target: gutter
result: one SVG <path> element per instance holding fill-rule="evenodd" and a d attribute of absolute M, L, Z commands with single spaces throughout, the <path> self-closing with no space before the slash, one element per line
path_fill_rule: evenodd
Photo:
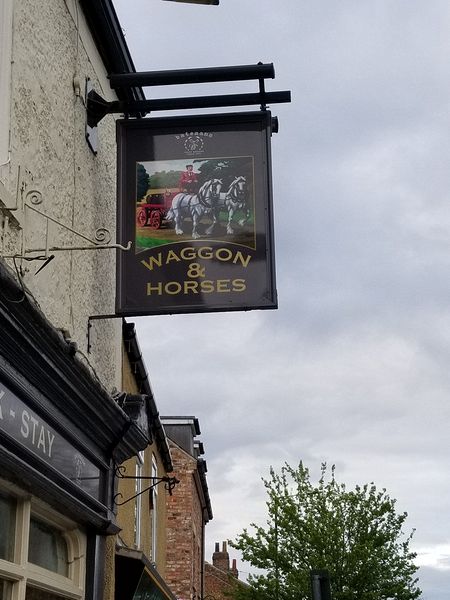
<path fill-rule="evenodd" d="M 162 459 L 166 472 L 173 472 L 173 466 L 169 446 L 163 425 L 161 421 L 149 380 L 148 374 L 146 368 L 138 342 L 134 323 L 127 323 L 124 319 L 123 324 L 123 338 L 126 352 L 134 373 L 139 392 L 145 395 L 147 403 L 147 411 L 150 417 L 150 425 L 154 433 L 156 443 Z"/>

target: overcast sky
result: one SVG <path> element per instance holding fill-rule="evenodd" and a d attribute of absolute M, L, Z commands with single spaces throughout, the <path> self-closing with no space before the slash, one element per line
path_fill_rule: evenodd
<path fill-rule="evenodd" d="M 274 62 L 276 78 L 266 84 L 269 91 L 292 90 L 292 103 L 270 107 L 280 122 L 280 131 L 272 139 L 278 311 L 152 317 L 134 319 L 160 413 L 194 415 L 200 418 L 214 519 L 207 527 L 207 558 L 211 558 L 215 542 L 235 537 L 251 521 L 264 522 L 264 490 L 261 480 L 271 466 L 296 465 L 301 458 L 315 475 L 322 461 L 336 464 L 338 479 L 350 485 L 373 481 L 398 500 L 398 509 L 409 512 L 408 529 L 417 528 L 413 546 L 417 553 L 424 600 L 448 600 L 450 592 L 450 450 L 448 442 L 450 367 L 450 2 L 441 0 L 220 0 L 220 6 L 198 6 L 154 0 L 114 0 L 137 71 L 249 64 Z M 257 91 L 255 82 L 146 90 L 147 97 Z M 242 577 L 249 567 L 241 564 Z"/>

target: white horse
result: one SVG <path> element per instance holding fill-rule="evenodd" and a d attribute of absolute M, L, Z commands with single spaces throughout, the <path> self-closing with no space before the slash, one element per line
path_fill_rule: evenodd
<path fill-rule="evenodd" d="M 178 236 L 184 233 L 182 227 L 182 220 L 187 216 L 191 216 L 193 225 L 192 237 L 197 240 L 200 236 L 197 229 L 199 221 L 204 214 L 215 213 L 217 202 L 218 204 L 222 181 L 218 179 L 213 179 L 205 182 L 200 188 L 197 194 L 180 193 L 173 197 L 171 207 L 166 216 L 167 221 L 175 221 L 175 231 Z M 215 224 L 213 218 L 213 223 L 205 231 L 206 235 L 211 235 Z"/>
<path fill-rule="evenodd" d="M 227 230 L 227 234 L 232 235 L 234 232 L 232 225 L 233 218 L 237 210 L 241 210 L 244 212 L 244 216 L 238 222 L 241 227 L 250 219 L 250 208 L 248 204 L 247 191 L 247 184 L 245 176 L 237 176 L 230 185 L 228 190 L 225 195 L 224 200 L 224 204 L 228 212 Z"/>

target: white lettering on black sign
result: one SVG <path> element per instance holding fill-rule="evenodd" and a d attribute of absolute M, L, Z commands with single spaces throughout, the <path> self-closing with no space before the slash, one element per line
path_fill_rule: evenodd
<path fill-rule="evenodd" d="M 55 437 L 55 436 L 50 430 L 40 423 L 38 419 L 31 415 L 27 410 L 22 410 L 22 425 L 20 429 L 21 434 L 25 439 L 29 438 L 33 447 L 47 455 L 51 458 L 52 454 L 52 447 Z"/>
<path fill-rule="evenodd" d="M 100 494 L 100 469 L 85 457 L 67 440 L 50 427 L 48 423 L 32 410 L 17 396 L 3 384 L 0 384 L 0 429 L 20 444 L 38 456 L 85 491 L 98 499 Z"/>

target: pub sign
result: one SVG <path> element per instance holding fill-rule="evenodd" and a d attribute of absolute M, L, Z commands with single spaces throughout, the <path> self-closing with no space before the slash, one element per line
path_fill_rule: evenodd
<path fill-rule="evenodd" d="M 118 253 L 116 313 L 123 316 L 277 308 L 273 244 L 270 140 L 272 119 L 270 112 L 262 112 L 128 120 L 117 121 L 118 157 L 118 242 L 124 245 L 133 241 L 131 250 Z"/>

